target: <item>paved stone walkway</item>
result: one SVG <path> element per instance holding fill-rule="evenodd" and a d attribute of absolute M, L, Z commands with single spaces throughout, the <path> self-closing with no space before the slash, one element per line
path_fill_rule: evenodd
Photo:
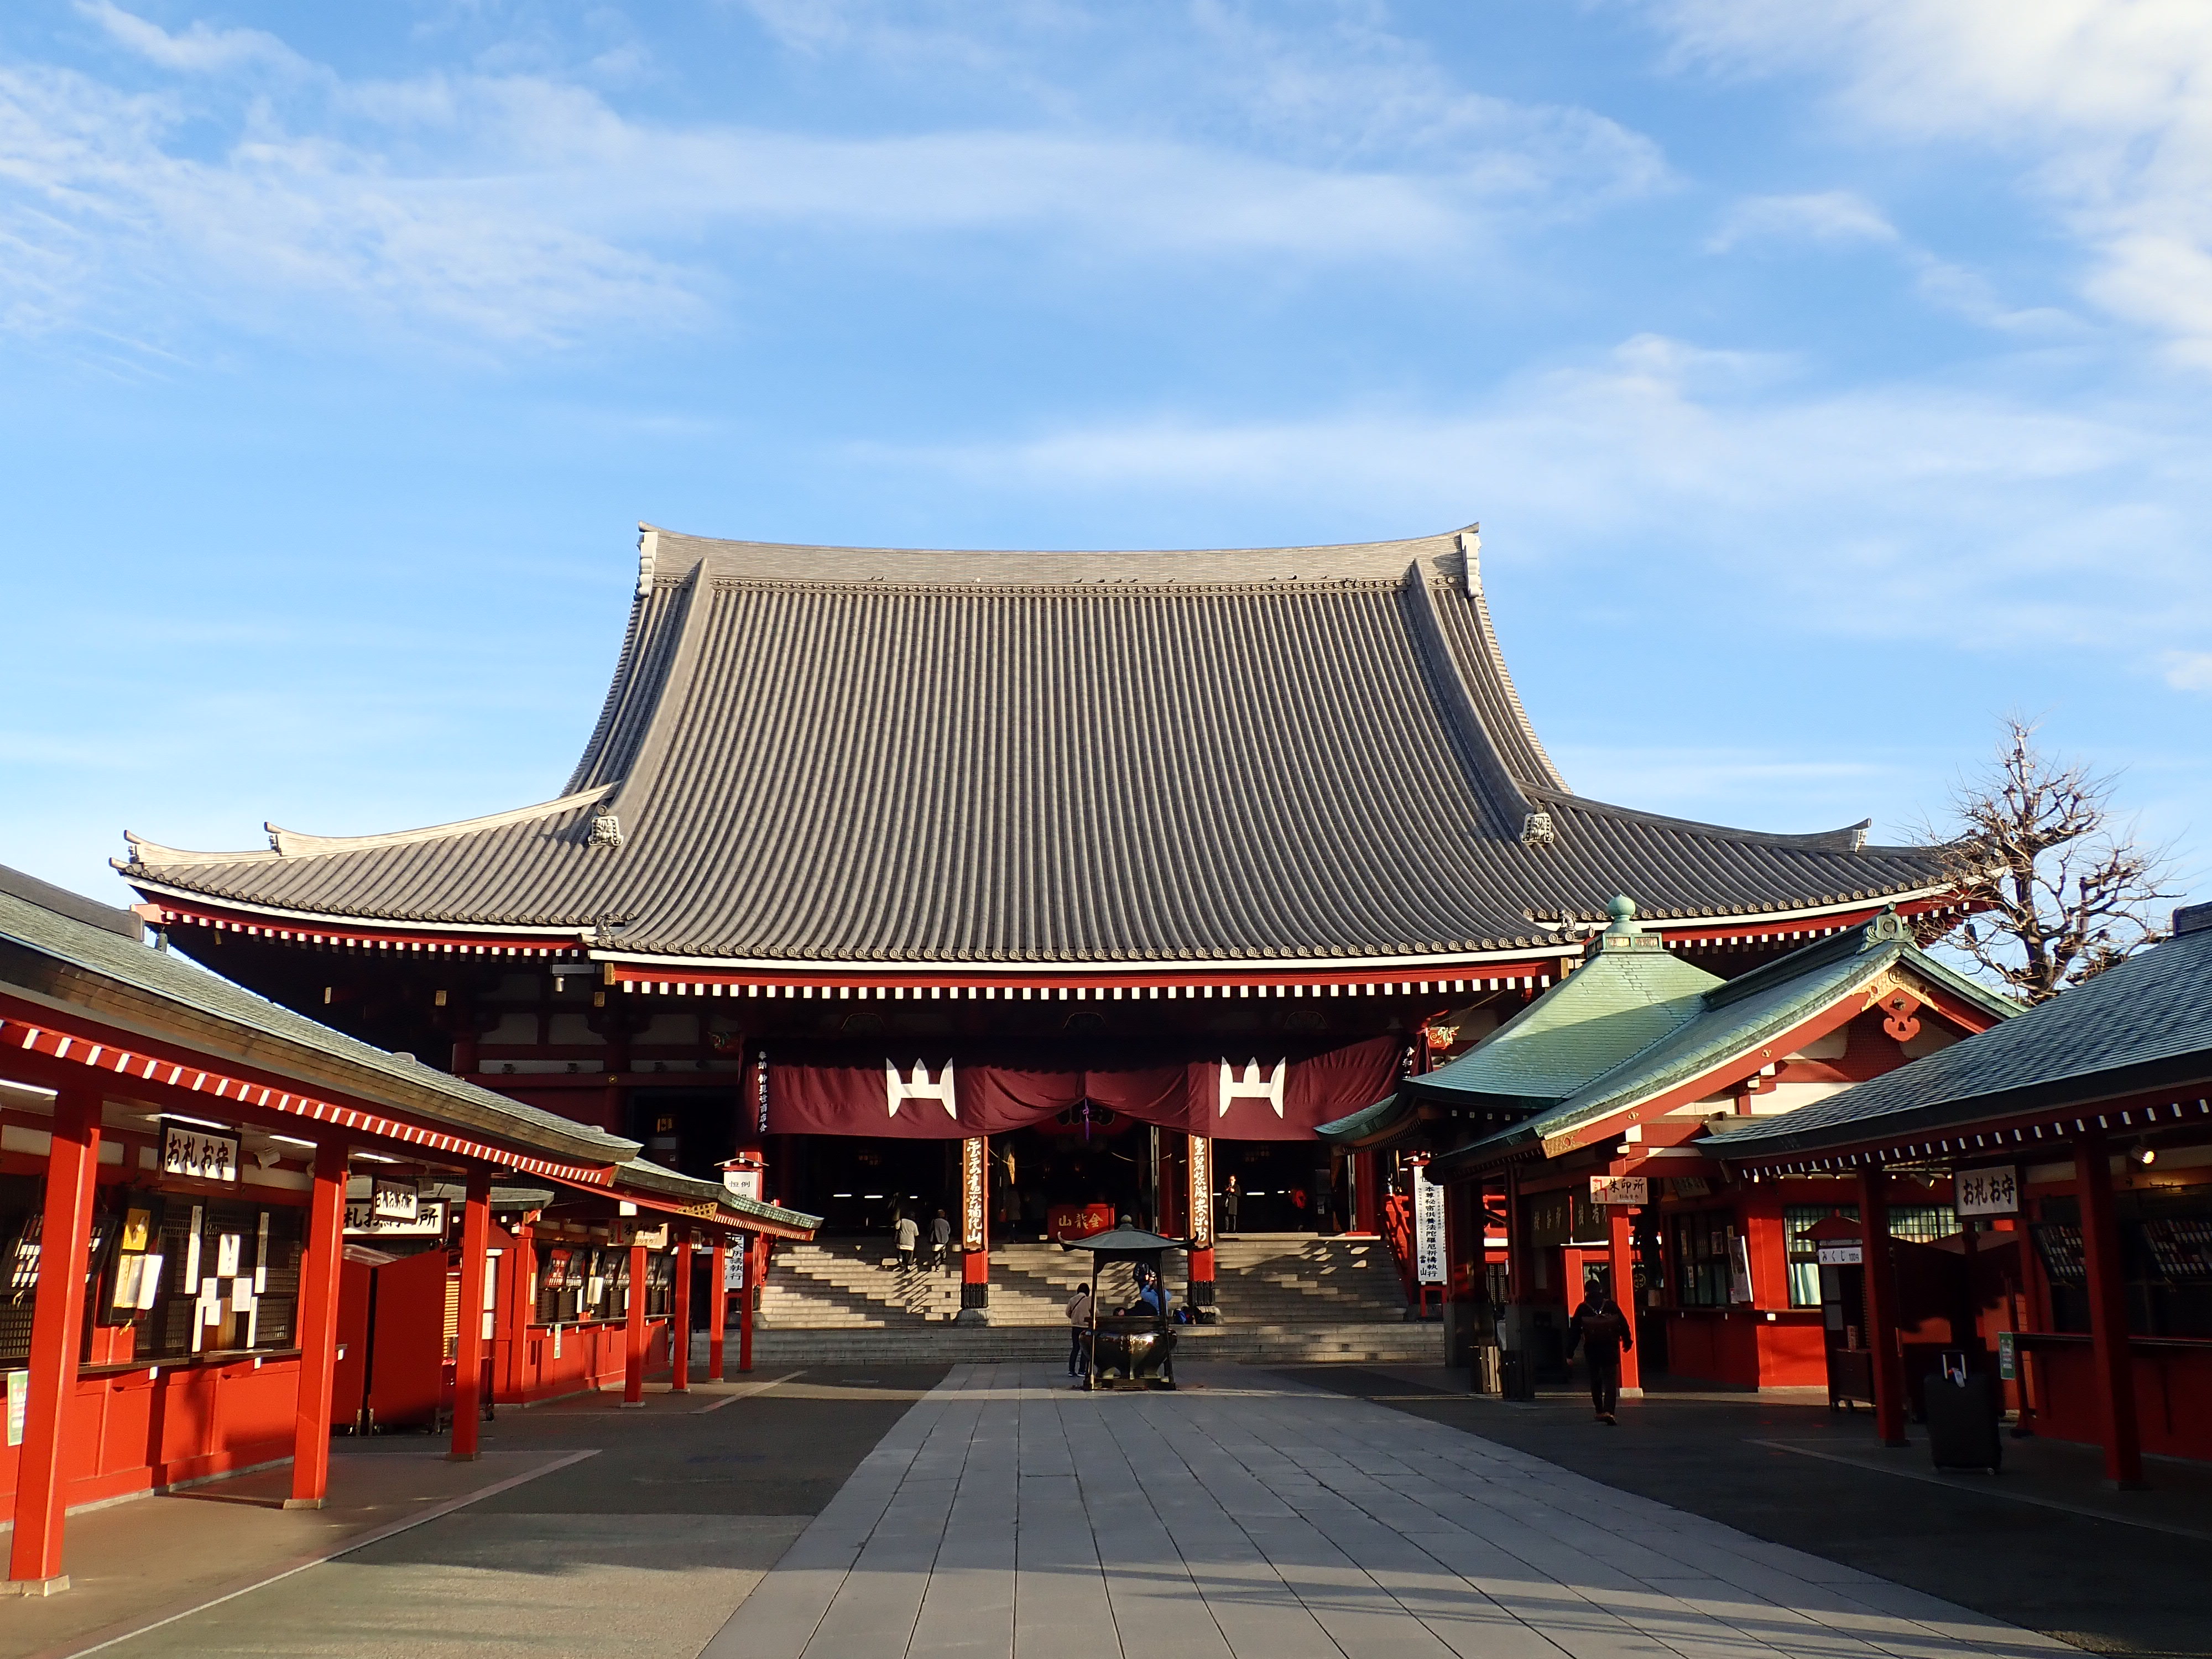
<path fill-rule="evenodd" d="M 1587 1480 L 1522 1452 L 1383 1408 L 1236 1368 L 1193 1368 L 1181 1393 L 1081 1395 L 1048 1366 L 958 1367 L 884 1439 L 704 1650 L 717 1659 L 1759 1659 L 1776 1655 L 1858 1659 L 2066 1655 L 2079 1650 L 1887 1582 Z"/>

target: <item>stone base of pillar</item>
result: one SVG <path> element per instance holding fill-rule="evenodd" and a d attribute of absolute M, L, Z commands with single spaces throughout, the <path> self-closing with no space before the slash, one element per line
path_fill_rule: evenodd
<path fill-rule="evenodd" d="M 318 1510 L 325 1506 L 325 1499 L 319 1498 L 289 1498 L 283 1500 L 282 1507 L 286 1510 Z"/>
<path fill-rule="evenodd" d="M 5 1583 L 5 1594 L 29 1597 L 44 1597 L 63 1593 L 70 1589 L 71 1582 L 68 1575 L 60 1575 L 51 1577 L 40 1579 L 10 1580 Z"/>

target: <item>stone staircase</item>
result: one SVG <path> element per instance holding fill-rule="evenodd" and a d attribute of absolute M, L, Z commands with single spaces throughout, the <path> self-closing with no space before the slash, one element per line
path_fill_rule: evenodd
<path fill-rule="evenodd" d="M 756 1340 L 756 1364 L 980 1363 L 995 1360 L 1056 1360 L 1066 1356 L 1065 1301 L 1088 1276 L 1089 1257 L 1046 1244 L 1014 1244 L 994 1249 L 988 1325 L 954 1324 L 960 1301 L 958 1270 L 901 1269 L 882 1239 L 831 1239 L 778 1247 L 763 1291 Z M 1442 1363 L 1441 1326 L 1406 1322 L 1403 1294 L 1386 1245 L 1374 1238 L 1324 1238 L 1309 1235 L 1252 1235 L 1216 1245 L 1218 1324 L 1181 1328 L 1185 1358 L 1259 1363 Z M 1170 1255 L 1168 1274 L 1171 1305 L 1187 1299 L 1180 1253 Z"/>

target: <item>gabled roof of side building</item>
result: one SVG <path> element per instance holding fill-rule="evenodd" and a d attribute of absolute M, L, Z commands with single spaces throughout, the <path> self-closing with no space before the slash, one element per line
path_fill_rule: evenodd
<path fill-rule="evenodd" d="M 135 838 L 122 872 L 149 896 L 189 896 L 288 915 L 431 927 L 574 930 L 651 957 L 790 963 L 1177 963 L 1419 959 L 1551 945 L 1588 895 L 1635 890 L 1652 919 L 1808 915 L 1942 887 L 1927 849 L 1863 846 L 1863 827 L 1803 836 L 1736 830 L 1638 812 L 1571 794 L 1544 752 L 1508 673 L 1484 595 L 1472 531 L 1350 546 L 1162 553 L 988 553 L 783 546 L 647 532 L 638 593 L 605 708 L 563 795 L 543 805 L 428 830 L 336 838 L 272 829 L 269 850 L 190 854 Z"/>
<path fill-rule="evenodd" d="M 2212 1076 L 2212 904 L 2177 910 L 2173 936 L 2010 1019 L 1899 1070 L 1729 1135 L 1721 1154 L 1730 1161 L 1820 1152 L 2051 1109 L 2068 1109 L 2179 1086 L 2200 1094 Z"/>
<path fill-rule="evenodd" d="M 742 1198 L 718 1185 L 660 1168 L 639 1157 L 641 1144 L 475 1085 L 402 1054 L 375 1048 L 265 999 L 173 953 L 141 944 L 138 918 L 0 866 L 0 989 L 58 1012 L 79 1012 L 151 1038 L 185 1042 L 204 1054 L 225 1056 L 257 1071 L 270 1070 L 526 1153 L 615 1169 L 617 1184 L 694 1204 L 711 1199 L 724 1211 L 792 1230 L 811 1229 L 818 1218 Z"/>
<path fill-rule="evenodd" d="M 1742 975 L 1656 1006 L 1650 1039 L 1626 1054 L 1610 1027 L 1612 996 L 1585 998 L 1579 1008 L 1567 993 L 1618 952 L 1607 949 L 1547 994 L 1561 999 L 1548 1024 L 1562 1060 L 1553 1075 L 1571 1085 L 1525 1117 L 1433 1161 L 1432 1177 L 1444 1180 L 1522 1147 L 1540 1145 L 1699 1081 L 1723 1066 L 1769 1045 L 1899 967 L 1923 983 L 2001 1022 L 2017 1012 L 2016 1006 L 1917 949 L 1901 917 L 1887 914 Z M 1448 1068 L 1409 1082 L 1423 1089 L 1449 1090 Z M 1577 1082 L 1567 1059 L 1581 1036 L 1588 1069 Z M 1542 1000 L 1520 1018 L 1535 1014 Z"/>

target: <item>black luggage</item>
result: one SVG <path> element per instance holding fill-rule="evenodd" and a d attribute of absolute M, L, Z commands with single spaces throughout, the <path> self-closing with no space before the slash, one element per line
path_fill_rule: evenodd
<path fill-rule="evenodd" d="M 1976 1371 L 1953 1381 L 1940 1371 L 1928 1377 L 1923 1392 L 1923 1410 L 1933 1463 L 1938 1468 L 1999 1470 L 2002 1460 L 1995 1380 L 1986 1372 Z"/>

